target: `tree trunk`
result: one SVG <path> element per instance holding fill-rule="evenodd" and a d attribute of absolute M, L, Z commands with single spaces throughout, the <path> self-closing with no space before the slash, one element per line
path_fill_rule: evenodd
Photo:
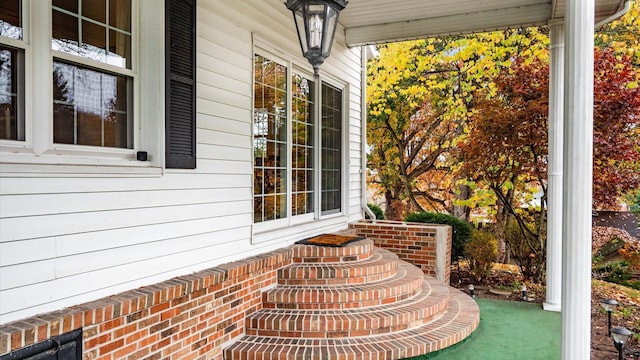
<path fill-rule="evenodd" d="M 509 253 L 505 236 L 505 228 L 507 224 L 509 217 L 509 213 L 508 206 L 502 202 L 500 197 L 497 202 L 496 226 L 498 245 L 498 256 L 496 262 L 501 263 L 508 263 L 510 259 Z M 513 199 L 513 190 L 508 190 L 505 198 L 512 203 Z"/>
<path fill-rule="evenodd" d="M 453 215 L 458 218 L 465 221 L 469 222 L 470 212 L 471 209 L 467 206 L 453 205 Z M 462 184 L 457 186 L 458 191 L 455 194 L 455 200 L 468 200 L 471 196 L 471 187 Z"/>

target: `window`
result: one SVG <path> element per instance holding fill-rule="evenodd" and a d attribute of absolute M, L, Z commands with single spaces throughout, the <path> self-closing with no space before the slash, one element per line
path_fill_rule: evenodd
<path fill-rule="evenodd" d="M 126 0 L 0 0 L 0 153 L 4 164 L 39 164 L 38 172 L 54 171 L 53 164 L 73 164 L 78 174 L 94 173 L 96 164 L 104 165 L 99 170 L 109 174 L 119 170 L 115 167 L 151 168 L 135 170 L 136 174 L 159 174 L 163 164 L 165 147 L 162 138 L 162 122 L 157 121 L 164 113 L 165 97 L 157 91 L 143 91 L 143 88 L 160 89 L 165 87 L 164 67 L 165 39 L 165 21 L 155 21 L 164 17 L 165 9 L 154 1 Z"/>
<path fill-rule="evenodd" d="M 287 158 L 287 104 L 286 100 L 288 88 L 287 83 L 287 67 L 256 54 L 254 61 L 254 129 L 254 223 L 284 218 L 287 216 L 286 206 L 287 170 L 288 163 Z"/>
<path fill-rule="evenodd" d="M 68 144 L 133 149 L 133 87 L 134 75 L 130 70 L 132 66 L 131 0 L 52 0 L 52 40 L 51 45 L 54 52 L 53 73 L 53 142 L 59 144 Z"/>
<path fill-rule="evenodd" d="M 308 220 L 324 215 L 340 213 L 342 209 L 341 183 L 342 179 L 342 91 L 328 84 L 322 84 L 322 97 L 320 109 L 315 108 L 320 100 L 316 83 L 302 74 L 292 70 L 289 63 L 256 53 L 254 59 L 254 101 L 253 124 L 254 180 L 254 223 L 269 223 L 261 225 L 260 229 L 284 226 L 295 219 Z M 316 121 L 318 109 L 322 121 Z M 321 192 L 316 191 L 320 183 Z"/>
<path fill-rule="evenodd" d="M 24 141 L 25 137 L 24 130 L 24 77 L 25 73 L 24 66 L 24 50 L 20 48 L 23 37 L 22 18 L 22 5 L 20 0 L 3 0 L 0 4 L 0 139 Z"/>
<path fill-rule="evenodd" d="M 292 79 L 292 184 L 292 216 L 312 213 L 314 209 L 314 139 L 315 135 L 314 126 L 314 111 L 315 85 L 313 81 L 307 79 L 300 75 L 293 74 Z"/>
<path fill-rule="evenodd" d="M 323 83 L 322 86 L 322 140 L 321 149 L 322 165 L 321 192 L 322 214 L 328 214 L 335 213 L 341 211 L 341 198 L 342 138 L 342 92 L 334 87 Z"/>

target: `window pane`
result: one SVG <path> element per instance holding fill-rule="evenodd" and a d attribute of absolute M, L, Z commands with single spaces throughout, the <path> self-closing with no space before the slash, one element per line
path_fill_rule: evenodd
<path fill-rule="evenodd" d="M 0 46 L 0 139 L 15 140 L 24 141 L 24 52 L 21 50 Z"/>
<path fill-rule="evenodd" d="M 131 32 L 131 0 L 109 0 L 109 23 L 110 27 L 114 27 L 127 32 Z"/>
<path fill-rule="evenodd" d="M 101 111 L 97 109 L 93 109 L 77 107 L 77 144 L 81 145 L 102 146 L 102 125 L 104 116 Z"/>
<path fill-rule="evenodd" d="M 54 143 L 60 143 L 71 144 L 75 143 L 75 118 L 73 106 L 54 103 Z"/>
<path fill-rule="evenodd" d="M 292 149 L 293 198 L 292 209 L 292 215 L 298 215 L 305 214 L 313 212 L 313 161 L 314 115 L 313 111 L 314 107 L 314 82 L 297 74 L 292 74 L 292 139 L 293 144 Z"/>
<path fill-rule="evenodd" d="M 131 36 L 114 30 L 109 30 L 109 55 L 107 59 L 107 63 L 116 66 L 124 68 L 131 68 Z"/>
<path fill-rule="evenodd" d="M 2 0 L 0 3 L 0 36 L 2 36 L 14 39 L 22 39 L 23 35 L 22 33 L 21 4 L 21 0 Z"/>
<path fill-rule="evenodd" d="M 103 62 L 106 55 L 106 28 L 87 21 L 82 21 L 82 42 L 83 56 L 93 60 Z"/>
<path fill-rule="evenodd" d="M 106 0 L 82 0 L 82 16 L 89 18 L 102 23 L 106 24 Z"/>
<path fill-rule="evenodd" d="M 52 6 L 57 7 L 74 13 L 78 13 L 78 1 L 76 0 L 52 0 Z"/>
<path fill-rule="evenodd" d="M 342 156 L 342 91 L 328 85 L 322 83 L 322 113 L 321 154 L 322 160 L 321 181 L 322 185 L 321 206 L 323 214 L 335 213 L 341 211 L 341 172 L 342 164 L 341 160 Z"/>
<path fill-rule="evenodd" d="M 79 47 L 78 19 L 76 17 L 54 10 L 52 14 L 52 49 L 55 50 L 80 56 Z"/>
<path fill-rule="evenodd" d="M 52 14 L 52 49 L 58 51 L 82 57 L 123 68 L 131 68 L 131 42 L 132 36 L 130 32 L 131 26 L 131 4 L 129 0 L 82 0 L 81 14 L 78 13 L 79 9 L 75 1 L 54 1 L 54 6 Z M 109 15 L 109 24 L 107 24 L 107 8 Z"/>
<path fill-rule="evenodd" d="M 132 133 L 131 79 L 127 77 L 105 73 L 75 65 L 54 61 L 53 67 L 54 119 L 54 142 L 58 143 L 123 148 L 133 148 Z"/>
<path fill-rule="evenodd" d="M 254 60 L 255 67 L 254 80 L 254 202 L 254 221 L 259 222 L 286 217 L 286 171 L 288 162 L 286 149 L 287 123 L 287 106 L 286 101 L 287 83 L 282 80 L 286 78 L 286 67 L 269 60 L 259 55 L 255 55 Z"/>

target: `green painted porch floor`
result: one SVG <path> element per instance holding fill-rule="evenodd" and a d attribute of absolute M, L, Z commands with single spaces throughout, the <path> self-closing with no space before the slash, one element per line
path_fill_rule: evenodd
<path fill-rule="evenodd" d="M 480 323 L 477 329 L 471 336 L 460 343 L 440 351 L 413 358 L 410 360 L 439 360 L 444 359 L 453 360 L 458 359 L 489 360 L 516 359 L 539 360 L 549 360 L 560 359 L 561 347 L 561 318 L 560 313 L 543 311 L 540 304 L 536 304 L 476 298 L 480 311 Z"/>

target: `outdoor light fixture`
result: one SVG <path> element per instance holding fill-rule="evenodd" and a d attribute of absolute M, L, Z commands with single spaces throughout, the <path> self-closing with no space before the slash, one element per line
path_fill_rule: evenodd
<path fill-rule="evenodd" d="M 600 302 L 605 311 L 607 311 L 608 317 L 608 336 L 611 337 L 611 315 L 612 313 L 615 309 L 618 304 L 616 300 L 610 299 L 605 299 Z"/>
<path fill-rule="evenodd" d="M 303 55 L 314 68 L 314 74 L 318 76 L 319 67 L 330 54 L 333 41 L 338 22 L 339 13 L 346 7 L 348 0 L 287 0 L 286 7 L 292 11 Z"/>
<path fill-rule="evenodd" d="M 526 285 L 523 285 L 521 289 L 521 292 L 522 300 L 526 302 L 527 300 L 527 289 Z"/>
<path fill-rule="evenodd" d="M 471 297 L 475 298 L 475 289 L 473 284 L 470 284 L 468 287 L 469 293 Z"/>
<path fill-rule="evenodd" d="M 618 351 L 618 359 L 623 360 L 623 353 L 625 346 L 627 340 L 632 333 L 624 327 L 616 327 L 612 329 L 611 328 L 611 332 L 615 346 Z"/>

